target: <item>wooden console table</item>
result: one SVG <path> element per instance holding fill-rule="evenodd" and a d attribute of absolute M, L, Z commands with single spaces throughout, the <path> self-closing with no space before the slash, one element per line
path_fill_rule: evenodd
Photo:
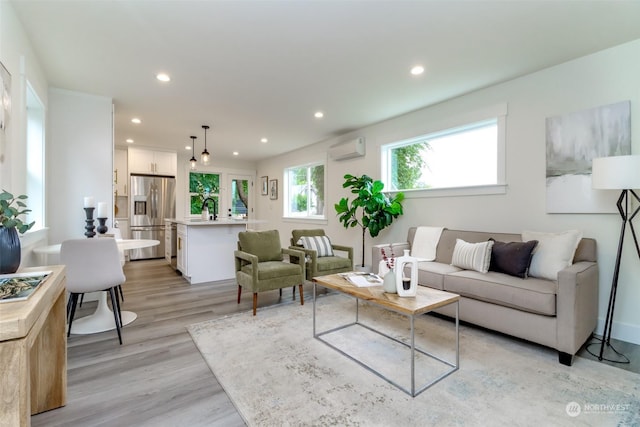
<path fill-rule="evenodd" d="M 18 272 L 52 271 L 52 275 L 26 300 L 22 301 L 0 303 L 0 385 L 0 426 L 31 426 L 31 415 L 66 405 L 67 373 L 66 340 L 65 322 L 66 324 L 65 289 L 66 279 L 64 266 L 49 266 L 23 269 Z"/>

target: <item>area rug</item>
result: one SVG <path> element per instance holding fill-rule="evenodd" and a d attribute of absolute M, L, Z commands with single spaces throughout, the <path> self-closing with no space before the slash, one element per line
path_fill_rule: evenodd
<path fill-rule="evenodd" d="M 248 312 L 191 325 L 188 329 L 201 354 L 245 421 L 250 426 L 503 426 L 558 426 L 573 425 L 596 426 L 640 426 L 640 375 L 581 358 L 575 358 L 572 368 L 559 364 L 556 351 L 471 326 L 460 325 L 460 368 L 416 397 L 412 397 L 313 337 L 312 302 L 307 300 L 306 305 L 292 304 L 259 309 L 256 317 Z M 363 359 L 373 367 L 401 383 L 409 384 L 408 350 L 363 328 L 354 326 L 326 335 L 326 339 L 356 358 Z M 453 321 L 425 314 L 416 321 L 416 345 L 445 360 L 455 361 L 455 326 Z M 325 330 L 354 320 L 355 300 L 342 295 L 330 294 L 317 299 L 317 330 Z M 360 320 L 400 339 L 410 334 L 406 317 L 366 304 L 359 307 Z M 416 363 L 416 384 L 425 383 L 447 366 L 422 355 Z"/>

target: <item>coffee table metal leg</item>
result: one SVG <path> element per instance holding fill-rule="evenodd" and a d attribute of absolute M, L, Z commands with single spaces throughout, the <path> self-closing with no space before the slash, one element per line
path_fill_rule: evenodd
<path fill-rule="evenodd" d="M 414 398 L 416 394 L 415 391 L 415 339 L 414 326 L 415 316 L 410 316 L 410 324 L 411 356 L 411 394 Z"/>

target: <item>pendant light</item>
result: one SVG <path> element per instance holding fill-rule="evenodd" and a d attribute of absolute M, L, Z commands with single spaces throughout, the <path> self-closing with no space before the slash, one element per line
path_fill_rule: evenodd
<path fill-rule="evenodd" d="M 207 150 L 206 137 L 209 126 L 207 125 L 201 125 L 204 130 L 205 139 L 204 140 L 204 146 L 205 144 L 204 150 L 201 154 L 201 161 L 203 165 L 207 165 L 209 164 L 210 156 L 209 152 Z"/>
<path fill-rule="evenodd" d="M 192 157 L 190 160 L 190 166 L 191 170 L 195 170 L 195 169 L 197 165 L 197 160 L 195 157 L 195 139 L 198 137 L 194 136 L 189 137 L 192 139 Z"/>

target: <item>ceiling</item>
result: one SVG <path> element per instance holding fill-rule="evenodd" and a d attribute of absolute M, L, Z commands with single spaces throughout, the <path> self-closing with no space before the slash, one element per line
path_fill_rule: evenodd
<path fill-rule="evenodd" d="M 52 87 L 111 97 L 115 106 L 115 145 L 126 146 L 126 138 L 134 139 L 134 146 L 150 146 L 184 151 L 195 134 L 197 154 L 204 148 L 203 124 L 211 126 L 207 136 L 207 149 L 219 160 L 231 159 L 237 150 L 237 158 L 253 162 L 323 140 L 485 87 L 629 41 L 640 38 L 640 1 L 346 1 L 203 1 L 114 0 L 106 1 L 11 0 Z M 408 72 L 414 64 L 423 64 L 426 73 L 417 77 Z M 159 83 L 154 76 L 161 71 L 171 75 L 170 83 Z M 315 111 L 324 111 L 324 119 L 313 118 Z M 139 117 L 143 123 L 134 126 L 130 118 Z"/>

